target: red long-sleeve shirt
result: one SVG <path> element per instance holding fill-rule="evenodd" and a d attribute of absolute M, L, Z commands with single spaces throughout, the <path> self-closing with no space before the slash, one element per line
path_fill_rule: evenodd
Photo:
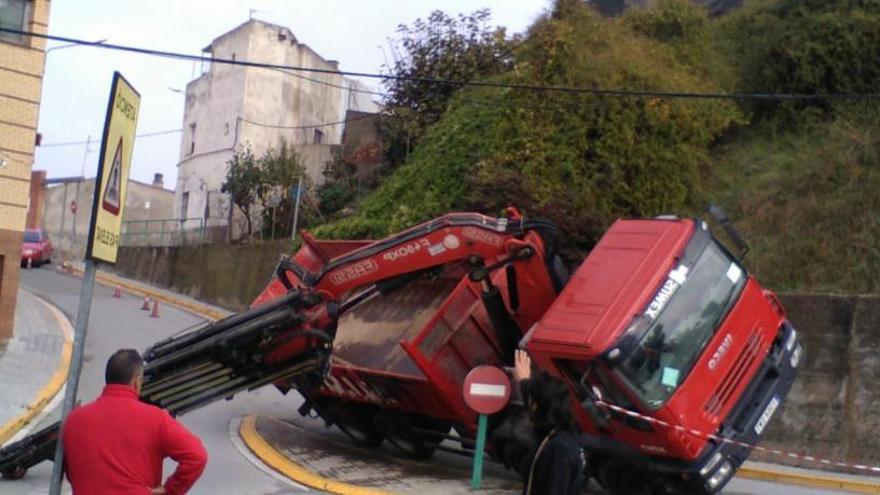
<path fill-rule="evenodd" d="M 105 494 L 128 495 L 149 494 L 151 489 L 162 484 L 162 465 L 164 457 L 170 457 L 178 463 L 177 469 L 163 485 L 169 495 L 185 494 L 200 476 L 207 462 L 207 454 L 200 440 L 162 409 L 140 402 L 133 387 L 112 384 L 106 386 L 98 399 L 71 412 L 63 426 L 63 441 L 66 473 L 75 494 L 101 495 Z"/>

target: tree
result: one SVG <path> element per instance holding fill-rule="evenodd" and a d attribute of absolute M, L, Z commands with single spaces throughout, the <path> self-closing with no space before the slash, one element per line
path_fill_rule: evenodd
<path fill-rule="evenodd" d="M 271 233 L 290 233 L 295 205 L 291 194 L 302 178 L 303 190 L 307 189 L 309 181 L 301 158 L 297 152 L 283 141 L 279 148 L 270 148 L 257 160 L 261 176 L 261 184 L 258 189 L 257 198 L 263 206 L 264 226 L 268 226 Z"/>
<path fill-rule="evenodd" d="M 504 27 L 489 27 L 490 15 L 488 8 L 452 17 L 440 11 L 433 11 L 426 20 L 418 19 L 412 26 L 400 25 L 397 31 L 401 38 L 391 47 L 396 59 L 393 65 L 384 67 L 389 95 L 386 99 L 381 128 L 388 147 L 386 154 L 391 166 L 403 162 L 425 132 L 426 128 L 438 120 L 446 110 L 451 97 L 460 88 L 460 84 L 439 84 L 422 80 L 402 80 L 398 78 L 438 79 L 464 82 L 492 76 L 512 68 L 512 50 L 518 39 L 507 39 Z"/>
<path fill-rule="evenodd" d="M 227 162 L 228 166 L 226 180 L 221 186 L 221 192 L 228 193 L 232 201 L 244 215 L 246 220 L 249 239 L 253 233 L 253 228 L 251 214 L 257 197 L 257 193 L 262 184 L 262 179 L 260 169 L 254 156 L 250 149 L 246 147 L 235 151 L 232 158 Z"/>

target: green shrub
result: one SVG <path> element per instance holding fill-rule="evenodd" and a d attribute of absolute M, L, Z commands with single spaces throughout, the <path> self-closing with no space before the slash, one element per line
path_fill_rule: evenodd
<path fill-rule="evenodd" d="M 744 92 L 816 94 L 855 93 L 877 93 L 880 82 L 880 2 L 873 0 L 752 0 L 742 10 L 733 14 L 719 24 L 718 39 L 725 48 L 729 61 L 737 67 L 740 79 L 740 90 Z M 752 106 L 763 117 L 775 114 L 790 118 L 792 112 L 808 107 L 816 107 L 827 113 L 835 108 L 830 100 L 783 102 L 760 102 Z"/>
<path fill-rule="evenodd" d="M 733 103 L 705 100 L 672 100 L 652 98 L 626 98 L 585 94 L 470 88 L 456 95 L 440 121 L 429 129 L 415 153 L 372 194 L 363 200 L 356 217 L 318 229 L 318 235 L 338 237 L 382 236 L 452 210 L 470 209 L 492 213 L 512 204 L 532 216 L 550 217 L 567 233 L 563 248 L 574 257 L 590 247 L 607 224 L 618 216 L 655 214 L 680 211 L 700 198 L 701 178 L 709 169 L 708 146 L 740 116 Z M 569 2 L 534 25 L 515 54 L 515 70 L 497 77 L 497 81 L 538 85 L 645 90 L 713 92 L 721 88 L 680 59 L 673 48 L 656 42 L 630 28 L 627 20 L 606 20 L 580 2 Z"/>
<path fill-rule="evenodd" d="M 880 291 L 880 217 L 876 212 L 880 210 L 880 134 L 877 130 L 880 117 L 865 115 L 858 119 L 844 118 L 831 123 L 817 124 L 807 131 L 774 136 L 761 133 L 751 133 L 723 147 L 718 154 L 718 166 L 708 195 L 725 205 L 752 245 L 748 264 L 764 285 L 779 290 L 823 292 L 866 293 Z"/>

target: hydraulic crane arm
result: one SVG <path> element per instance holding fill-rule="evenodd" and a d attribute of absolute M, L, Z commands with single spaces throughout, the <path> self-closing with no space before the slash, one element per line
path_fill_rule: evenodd
<path fill-rule="evenodd" d="M 179 415 L 244 391 L 248 391 L 273 383 L 285 390 L 292 384 L 301 389 L 320 385 L 327 371 L 339 316 L 377 292 L 384 293 L 403 286 L 423 273 L 450 263 L 465 261 L 471 265 L 471 279 L 482 283 L 496 310 L 493 321 L 503 312 L 504 304 L 488 277 L 490 271 L 521 260 L 527 263 L 544 263 L 546 251 L 544 244 L 548 232 L 555 229 L 550 223 L 539 220 L 526 221 L 512 208 L 511 219 L 502 219 L 467 213 L 449 214 L 382 240 L 359 242 L 359 246 L 334 257 L 318 252 L 307 236 L 306 243 L 293 258 L 282 261 L 277 268 L 277 277 L 257 299 L 251 309 L 205 325 L 190 332 L 158 342 L 145 351 L 144 382 L 140 399 Z M 56 423 L 0 450 L 0 473 L 7 478 L 21 478 L 29 467 L 53 457 L 60 426 Z M 508 277 L 516 288 L 516 274 L 509 270 Z"/>

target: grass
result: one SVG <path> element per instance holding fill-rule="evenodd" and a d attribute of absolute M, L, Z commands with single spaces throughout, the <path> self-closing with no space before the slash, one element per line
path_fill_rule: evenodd
<path fill-rule="evenodd" d="M 803 129 L 777 134 L 760 128 L 745 131 L 718 148 L 715 155 L 715 165 L 707 179 L 708 198 L 725 206 L 753 247 L 746 263 L 764 285 L 778 290 L 812 292 L 867 293 L 880 292 L 880 192 L 880 135 L 876 118 L 841 118 L 834 122 L 808 125 Z"/>

